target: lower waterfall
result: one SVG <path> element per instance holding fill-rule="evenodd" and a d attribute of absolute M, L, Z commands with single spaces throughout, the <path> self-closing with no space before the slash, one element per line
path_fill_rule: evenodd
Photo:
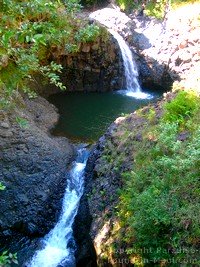
<path fill-rule="evenodd" d="M 75 217 L 77 213 L 80 199 L 83 193 L 84 185 L 84 171 L 89 153 L 86 148 L 82 147 L 83 148 L 78 149 L 78 155 L 76 159 L 70 172 L 68 183 L 63 200 L 62 211 L 61 215 L 57 223 L 53 229 L 44 237 L 43 241 L 44 245 L 42 250 L 36 251 L 32 259 L 27 265 L 29 267 L 55 267 L 59 265 L 59 267 L 63 266 L 74 267 L 75 265 L 74 250 L 73 246 L 68 245 L 73 239 L 73 232 L 72 227 Z"/>

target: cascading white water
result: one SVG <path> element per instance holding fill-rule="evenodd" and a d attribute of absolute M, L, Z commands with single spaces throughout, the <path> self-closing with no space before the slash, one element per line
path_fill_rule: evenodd
<path fill-rule="evenodd" d="M 129 18 L 123 13 L 117 9 L 105 8 L 94 12 L 90 14 L 90 18 L 99 21 L 100 23 L 108 28 L 108 30 L 116 40 L 118 43 L 121 53 L 123 61 L 124 71 L 126 82 L 126 86 L 125 90 L 120 90 L 119 92 L 128 96 L 129 96 L 141 99 L 150 98 L 152 97 L 148 94 L 142 92 L 138 80 L 138 74 L 137 67 L 133 59 L 132 53 L 129 47 L 126 43 L 124 39 L 122 37 L 117 31 L 112 29 L 116 29 L 121 28 L 120 25 L 121 23 L 122 28 L 126 27 L 126 23 L 130 21 L 130 18 Z"/>
<path fill-rule="evenodd" d="M 70 267 L 75 266 L 74 252 L 72 248 L 68 247 L 69 241 L 73 238 L 73 233 L 72 226 L 77 212 L 80 199 L 83 193 L 84 183 L 84 171 L 86 163 L 88 157 L 88 153 L 86 148 L 82 148 L 78 150 L 78 155 L 70 174 L 66 191 L 64 196 L 62 208 L 62 212 L 58 222 L 55 226 L 44 238 L 44 248 L 36 252 L 27 267 L 53 267 L 65 265 Z"/>
<path fill-rule="evenodd" d="M 123 90 L 119 91 L 119 92 L 128 96 L 140 99 L 151 98 L 151 96 L 141 91 L 141 88 L 138 81 L 138 74 L 137 67 L 133 59 L 132 53 L 129 47 L 121 36 L 115 31 L 111 29 L 107 29 L 117 41 L 120 48 L 121 53 L 123 61 L 124 70 L 126 82 L 126 90 Z"/>
<path fill-rule="evenodd" d="M 134 61 L 133 60 L 132 53 L 130 49 L 122 37 L 115 31 L 111 29 L 108 29 L 108 30 L 117 41 L 119 45 L 120 48 L 123 61 L 125 75 L 126 81 L 126 89 L 127 91 L 136 92 L 136 93 L 141 92 L 140 85 L 139 85 L 137 77 L 138 77 L 138 73 L 136 65 Z"/>

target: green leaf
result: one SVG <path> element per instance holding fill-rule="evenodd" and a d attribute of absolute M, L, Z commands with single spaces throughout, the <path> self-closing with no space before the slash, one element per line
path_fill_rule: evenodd
<path fill-rule="evenodd" d="M 43 34 L 38 34 L 34 35 L 32 40 L 33 42 L 37 42 L 44 45 L 45 46 L 46 46 L 45 37 Z"/>
<path fill-rule="evenodd" d="M 29 126 L 28 121 L 25 119 L 21 117 L 16 117 L 16 121 L 19 125 L 21 128 L 28 128 Z"/>
<path fill-rule="evenodd" d="M 14 36 L 14 31 L 10 30 L 8 30 L 2 35 L 1 40 L 1 45 L 2 43 L 3 47 L 8 48 L 10 45 L 11 37 Z"/>
<path fill-rule="evenodd" d="M 6 187 L 0 182 L 0 190 L 5 190 Z"/>

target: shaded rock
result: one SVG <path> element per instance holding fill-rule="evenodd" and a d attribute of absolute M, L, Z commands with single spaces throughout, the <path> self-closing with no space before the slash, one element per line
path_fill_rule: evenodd
<path fill-rule="evenodd" d="M 7 188 L 0 192 L 0 208 L 1 212 L 0 217 L 0 240 L 1 248 L 5 248 L 10 247 L 12 251 L 18 251 L 24 246 L 20 243 L 23 238 L 30 239 L 44 235 L 53 227 L 59 215 L 61 207 L 63 194 L 67 183 L 66 179 L 67 169 L 74 157 L 74 148 L 66 138 L 57 138 L 50 136 L 49 131 L 58 120 L 58 115 L 54 106 L 50 104 L 44 99 L 39 97 L 33 101 L 27 100 L 22 104 L 26 107 L 17 110 L 13 110 L 12 113 L 2 112 L 1 117 L 3 122 L 0 125 L 0 180 Z M 24 127 L 16 122 L 16 116 L 28 122 Z"/>
<path fill-rule="evenodd" d="M 181 132 L 178 137 L 177 140 L 182 141 L 184 141 L 190 137 L 188 136 L 190 136 L 188 132 L 184 131 L 186 132 Z"/>
<path fill-rule="evenodd" d="M 104 29 L 103 29 L 99 38 L 93 42 L 81 45 L 80 51 L 72 54 L 69 54 L 66 52 L 61 55 L 59 50 L 54 53 L 55 62 L 59 57 L 59 63 L 63 66 L 63 70 L 61 74 L 61 80 L 66 87 L 68 91 L 89 91 L 95 92 L 99 91 L 102 92 L 116 90 L 123 87 L 124 83 L 123 75 L 124 73 L 122 60 L 118 45 L 111 35 Z M 36 77 L 37 84 L 32 84 L 33 88 L 37 86 L 40 95 L 47 96 L 61 91 L 53 85 L 43 86 L 38 87 L 38 84 L 40 84 L 41 77 Z"/>

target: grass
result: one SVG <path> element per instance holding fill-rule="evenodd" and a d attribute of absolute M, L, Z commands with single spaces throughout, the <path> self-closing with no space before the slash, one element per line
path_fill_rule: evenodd
<path fill-rule="evenodd" d="M 140 252 L 129 256 L 146 259 L 150 262 L 156 259 L 157 266 L 177 266 L 174 264 L 170 265 L 166 264 L 173 258 L 177 264 L 190 259 L 196 259 L 196 264 L 199 264 L 198 253 L 191 254 L 193 250 L 198 251 L 200 236 L 200 231 L 198 230 L 199 220 L 197 215 L 200 210 L 199 171 L 200 163 L 199 159 L 200 153 L 200 127 L 197 123 L 200 112 L 200 99 L 196 95 L 195 103 L 187 99 L 193 98 L 193 92 L 187 92 L 179 91 L 174 100 L 164 105 L 164 114 L 157 124 L 145 127 L 143 133 L 143 139 L 142 143 L 126 141 L 135 150 L 133 171 L 123 173 L 125 184 L 120 193 L 120 201 L 118 210 L 122 228 L 126 227 L 126 234 L 122 236 L 123 240 L 135 251 Z M 179 136 L 183 132 L 187 132 L 184 142 L 179 140 Z M 187 108 L 179 109 L 183 104 L 183 97 L 188 104 Z M 172 252 L 178 250 L 184 247 L 186 249 L 180 253 Z M 188 125 L 193 125 L 193 129 L 189 130 Z M 194 113 L 190 108 L 194 106 Z M 144 248 L 150 248 L 145 251 Z M 171 116 L 174 112 L 175 116 Z"/>

